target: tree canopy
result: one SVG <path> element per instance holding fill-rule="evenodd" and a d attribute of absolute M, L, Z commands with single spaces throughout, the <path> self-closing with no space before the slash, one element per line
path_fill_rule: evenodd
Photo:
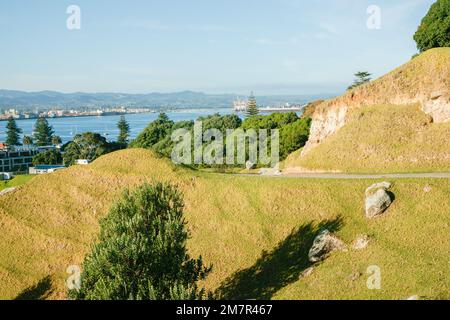
<path fill-rule="evenodd" d="M 369 72 L 365 71 L 360 71 L 354 74 L 356 78 L 351 86 L 348 87 L 349 90 L 353 89 L 362 85 L 366 83 L 370 82 L 371 78 L 371 74 Z"/>
<path fill-rule="evenodd" d="M 10 117 L 6 126 L 7 132 L 6 144 L 10 146 L 18 146 L 22 145 L 20 138 L 20 134 L 22 133 L 22 130 L 18 127 L 14 118 Z"/>
<path fill-rule="evenodd" d="M 62 163 L 62 156 L 60 152 L 56 150 L 51 150 L 43 152 L 42 152 L 33 157 L 32 161 L 33 165 L 57 165 Z"/>
<path fill-rule="evenodd" d="M 256 99 L 252 92 L 249 98 L 246 109 L 245 113 L 247 117 L 250 117 L 255 116 L 259 114 L 259 110 L 257 104 L 257 103 Z"/>
<path fill-rule="evenodd" d="M 54 132 L 52 127 L 48 122 L 46 118 L 42 117 L 41 117 L 37 119 L 35 126 L 34 138 L 35 142 L 38 146 L 47 146 L 52 144 L 52 139 Z"/>
<path fill-rule="evenodd" d="M 421 22 L 414 36 L 414 39 L 420 52 L 422 52 L 432 48 L 441 47 L 450 47 L 450 0 L 437 0 L 431 7 L 427 14 Z"/>
<path fill-rule="evenodd" d="M 117 124 L 117 126 L 119 130 L 119 134 L 117 142 L 121 144 L 122 144 L 126 145 L 128 142 L 130 131 L 130 126 L 128 122 L 126 121 L 125 116 L 121 116 L 119 121 Z"/>
<path fill-rule="evenodd" d="M 68 143 L 63 149 L 64 153 L 63 160 L 64 158 L 64 165 L 69 166 L 75 164 L 77 159 L 84 159 L 92 161 L 103 155 L 116 150 L 120 149 L 118 145 L 113 143 L 108 143 L 106 138 L 97 133 L 88 132 L 76 135 L 72 142 Z"/>

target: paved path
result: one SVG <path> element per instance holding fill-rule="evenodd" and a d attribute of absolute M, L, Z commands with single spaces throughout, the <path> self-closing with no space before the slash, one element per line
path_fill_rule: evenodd
<path fill-rule="evenodd" d="M 280 178 L 303 179 L 398 179 L 423 178 L 446 179 L 450 179 L 450 173 L 410 173 L 388 174 L 356 174 L 334 173 L 300 173 L 296 174 L 269 175 L 246 174 L 242 174 L 239 176 L 251 176 L 273 178 Z"/>

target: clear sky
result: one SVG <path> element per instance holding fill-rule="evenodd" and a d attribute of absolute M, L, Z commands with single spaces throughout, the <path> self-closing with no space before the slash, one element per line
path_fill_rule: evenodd
<path fill-rule="evenodd" d="M 257 94 L 297 94 L 338 93 L 351 83 L 355 71 L 368 70 L 377 77 L 409 60 L 417 50 L 412 37 L 420 21 L 434 1 L 430 0 L 179 0 L 0 0 L 0 88 L 30 91 L 51 90 L 66 92 L 119 92 L 140 93 L 191 90 L 213 93 L 233 93 L 244 94 L 252 90 Z M 81 30 L 67 30 L 67 7 L 74 4 L 81 8 Z M 368 14 L 366 9 L 371 5 L 377 5 L 381 10 L 381 29 L 372 30 L 367 27 Z"/>

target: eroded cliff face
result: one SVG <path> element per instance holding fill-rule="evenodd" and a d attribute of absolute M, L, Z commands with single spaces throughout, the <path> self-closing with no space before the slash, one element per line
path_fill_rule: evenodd
<path fill-rule="evenodd" d="M 420 104 L 423 111 L 432 117 L 434 123 L 450 122 L 450 48 L 440 48 L 430 50 L 425 53 L 377 80 L 347 92 L 343 96 L 324 102 L 315 108 L 313 115 L 309 140 L 303 150 L 302 155 L 304 155 L 327 138 L 345 125 L 348 119 L 349 109 L 385 104 L 396 105 L 409 105 Z"/>
<path fill-rule="evenodd" d="M 396 97 L 392 99 L 365 99 L 352 101 L 347 98 L 341 98 L 325 103 L 318 108 L 316 110 L 312 117 L 312 121 L 310 135 L 309 139 L 302 152 L 302 156 L 306 154 L 312 149 L 338 130 L 346 124 L 349 109 L 354 108 L 362 108 L 366 106 L 383 104 L 402 105 L 413 105 L 419 103 L 423 111 L 431 117 L 435 123 L 450 122 L 450 93 L 439 92 L 427 97 L 419 96 L 413 98 L 403 97 Z"/>

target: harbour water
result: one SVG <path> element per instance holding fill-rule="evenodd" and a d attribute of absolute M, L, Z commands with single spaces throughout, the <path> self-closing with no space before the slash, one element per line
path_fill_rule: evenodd
<path fill-rule="evenodd" d="M 57 135 L 61 137 L 64 143 L 70 141 L 76 134 L 86 132 L 95 132 L 101 134 L 111 141 L 116 139 L 119 132 L 116 125 L 121 116 L 100 116 L 98 117 L 83 117 L 51 118 L 47 119 Z M 195 120 L 200 117 L 218 113 L 222 115 L 234 113 L 232 109 L 229 108 L 225 109 L 211 109 L 185 110 L 166 113 L 170 119 L 174 121 Z M 130 125 L 130 134 L 131 138 L 135 138 L 147 125 L 158 117 L 158 113 L 146 113 L 144 114 L 129 114 L 125 116 L 127 121 Z M 22 129 L 24 135 L 32 135 L 33 129 L 36 119 L 16 120 L 18 126 Z M 4 141 L 6 137 L 6 120 L 0 123 L 0 141 Z"/>

